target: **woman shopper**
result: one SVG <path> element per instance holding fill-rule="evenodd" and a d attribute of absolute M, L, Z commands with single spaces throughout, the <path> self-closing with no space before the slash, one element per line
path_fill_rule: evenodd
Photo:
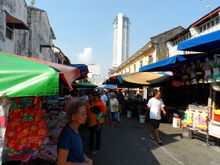
<path fill-rule="evenodd" d="M 119 122 L 119 104 L 118 99 L 117 99 L 115 94 L 113 93 L 111 93 L 110 96 L 110 100 L 109 104 L 111 105 L 109 105 L 111 113 L 112 124 L 112 128 L 117 127 L 115 126 L 120 127 Z"/>
<path fill-rule="evenodd" d="M 84 153 L 83 145 L 81 137 L 79 134 L 78 129 L 80 125 L 85 123 L 86 122 L 87 114 L 84 102 L 80 100 L 73 100 L 71 101 L 65 105 L 65 111 L 66 111 L 69 122 L 65 128 L 63 129 L 59 138 L 58 147 L 58 154 L 57 165 L 93 165 L 93 161 L 87 157 Z"/>
<path fill-rule="evenodd" d="M 92 150 L 92 154 L 96 155 L 99 153 L 101 145 L 101 139 L 102 127 L 102 123 L 103 125 L 105 121 L 104 119 L 104 115 L 98 120 L 97 116 L 101 111 L 103 114 L 107 113 L 106 112 L 106 108 L 102 101 L 101 102 L 100 96 L 99 96 L 94 93 L 91 93 L 87 96 L 89 96 L 89 100 L 86 105 L 87 112 L 88 116 L 88 122 L 90 139 L 90 143 L 89 148 L 91 152 Z M 95 146 L 95 150 L 93 151 L 94 144 L 96 144 Z"/>

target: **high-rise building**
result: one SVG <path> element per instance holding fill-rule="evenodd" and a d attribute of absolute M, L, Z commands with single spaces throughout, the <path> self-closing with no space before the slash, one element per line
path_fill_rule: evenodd
<path fill-rule="evenodd" d="M 112 66 L 115 67 L 119 66 L 122 63 L 128 59 L 129 55 L 129 27 L 130 25 L 129 18 L 125 16 L 122 14 L 118 14 L 115 19 L 113 25 L 113 62 Z"/>

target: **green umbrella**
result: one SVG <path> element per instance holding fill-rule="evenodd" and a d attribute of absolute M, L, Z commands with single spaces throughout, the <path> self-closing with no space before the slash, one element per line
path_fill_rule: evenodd
<path fill-rule="evenodd" d="M 76 83 L 76 86 L 85 87 L 95 87 L 93 88 L 97 87 L 97 85 L 88 83 Z"/>
<path fill-rule="evenodd" d="M 36 96 L 50 95 L 54 95 L 58 94 L 59 88 L 59 73 L 50 67 L 45 65 L 41 64 L 28 60 L 4 53 L 0 53 L 0 94 L 5 94 L 10 97 Z"/>

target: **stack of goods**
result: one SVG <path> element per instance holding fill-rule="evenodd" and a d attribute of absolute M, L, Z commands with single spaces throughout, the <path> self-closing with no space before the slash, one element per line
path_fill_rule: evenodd
<path fill-rule="evenodd" d="M 192 128 L 194 130 L 196 130 L 207 131 L 208 127 L 208 118 L 209 108 L 207 106 L 195 105 L 189 105 L 188 111 L 187 109 L 184 116 L 183 126 L 184 125 L 185 127 Z"/>
<path fill-rule="evenodd" d="M 45 119 L 49 133 L 48 134 L 45 141 L 44 140 L 44 144 L 41 149 L 33 158 L 34 159 L 41 159 L 46 160 L 52 162 L 56 161 L 57 155 L 57 145 L 59 136 L 64 126 L 67 124 L 66 115 L 64 112 L 58 111 L 51 111 L 50 113 L 46 114 Z"/>
<path fill-rule="evenodd" d="M 191 128 L 192 124 L 192 119 L 193 115 L 192 111 L 188 110 L 186 110 L 184 115 L 184 119 L 182 123 L 182 126 L 185 127 L 190 126 Z"/>
<path fill-rule="evenodd" d="M 220 109 L 215 109 L 214 112 L 214 120 L 220 122 Z"/>

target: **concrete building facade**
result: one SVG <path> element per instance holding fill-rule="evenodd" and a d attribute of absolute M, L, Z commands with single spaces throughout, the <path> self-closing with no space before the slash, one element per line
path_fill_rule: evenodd
<path fill-rule="evenodd" d="M 169 56 L 168 51 L 168 49 L 166 45 L 166 41 L 173 36 L 174 36 L 184 30 L 182 29 L 185 29 L 179 26 L 174 28 L 157 35 L 150 38 L 150 41 L 139 50 L 133 55 L 129 58 L 123 63 L 112 71 L 110 74 L 111 75 L 115 75 L 129 73 L 138 72 L 140 67 L 159 61 L 168 57 Z"/>
<path fill-rule="evenodd" d="M 187 51 L 178 51 L 177 48 L 178 44 L 183 41 L 197 37 L 205 34 L 219 30 L 220 30 L 220 7 L 217 8 L 209 13 L 192 24 L 187 28 L 185 29 L 180 33 L 171 38 L 167 41 L 167 46 L 169 50 L 169 57 L 171 57 L 180 54 L 190 54 L 193 52 Z"/>
<path fill-rule="evenodd" d="M 112 66 L 115 67 L 119 66 L 122 63 L 128 59 L 129 53 L 129 27 L 130 25 L 129 18 L 125 16 L 122 14 L 118 14 L 115 19 L 115 20 L 113 24 L 113 62 Z"/>
<path fill-rule="evenodd" d="M 88 75 L 88 81 L 93 84 L 97 85 L 101 85 L 103 81 L 102 78 L 101 70 L 101 66 L 96 64 L 89 64 L 88 67 L 89 72 Z"/>
<path fill-rule="evenodd" d="M 28 33 L 27 14 L 27 6 L 25 0 L 0 0 L 0 51 L 8 52 L 9 53 L 22 54 L 27 56 L 28 52 L 27 50 L 28 44 Z"/>
<path fill-rule="evenodd" d="M 58 62 L 58 58 L 54 54 L 52 47 L 55 36 L 51 27 L 46 11 L 32 7 L 28 7 L 25 0 L 0 0 L 0 51 L 8 53 L 21 55 L 31 57 L 37 58 L 53 62 Z"/>

